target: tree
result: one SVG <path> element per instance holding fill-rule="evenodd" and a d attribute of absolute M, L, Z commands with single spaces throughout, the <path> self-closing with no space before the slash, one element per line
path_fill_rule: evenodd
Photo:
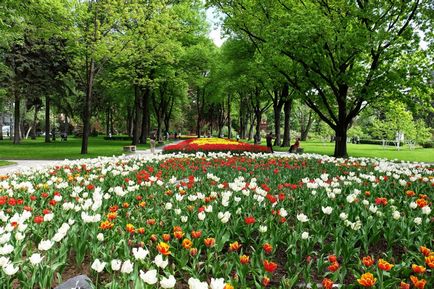
<path fill-rule="evenodd" d="M 301 75 L 293 75 L 276 63 L 276 66 L 294 89 L 304 96 L 305 103 L 319 115 L 336 133 L 334 157 L 347 157 L 346 141 L 348 128 L 355 117 L 369 104 L 385 100 L 387 96 L 393 98 L 403 97 L 402 90 L 406 85 L 409 68 L 417 64 L 411 61 L 398 61 L 419 50 L 419 38 L 417 28 L 428 31 L 429 20 L 426 11 L 430 8 L 428 1 L 415 0 L 411 1 L 342 1 L 338 0 L 328 1 L 253 1 L 249 0 L 221 1 L 207 1 L 215 5 L 227 16 L 225 22 L 226 26 L 236 32 L 246 35 L 256 47 L 272 55 L 278 54 L 290 60 L 300 71 Z M 421 78 L 418 73 L 412 77 Z"/>

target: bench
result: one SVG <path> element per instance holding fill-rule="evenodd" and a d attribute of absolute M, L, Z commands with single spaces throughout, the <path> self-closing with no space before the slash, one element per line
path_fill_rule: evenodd
<path fill-rule="evenodd" d="M 136 147 L 135 145 L 132 145 L 128 146 L 124 146 L 123 149 L 124 152 L 134 152 L 136 151 Z"/>
<path fill-rule="evenodd" d="M 304 153 L 304 149 L 302 148 L 297 148 L 297 150 L 293 150 L 291 151 L 290 149 L 289 153 L 303 154 Z"/>

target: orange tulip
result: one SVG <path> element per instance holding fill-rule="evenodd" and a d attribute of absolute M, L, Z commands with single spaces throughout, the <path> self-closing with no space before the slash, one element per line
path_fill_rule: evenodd
<path fill-rule="evenodd" d="M 431 250 L 426 247 L 422 246 L 420 246 L 419 249 L 421 253 L 425 256 L 429 256 L 431 251 Z"/>
<path fill-rule="evenodd" d="M 329 271 L 334 272 L 338 270 L 340 266 L 340 264 L 336 261 L 334 262 L 330 265 L 327 267 Z"/>
<path fill-rule="evenodd" d="M 241 247 L 241 245 L 237 242 L 239 241 L 236 241 L 232 243 L 229 246 L 229 250 L 232 251 L 238 251 Z"/>
<path fill-rule="evenodd" d="M 198 249 L 196 248 L 191 248 L 190 251 L 190 255 L 192 256 L 196 256 L 198 252 Z"/>
<path fill-rule="evenodd" d="M 164 241 L 164 242 L 168 242 L 171 238 L 172 237 L 168 234 L 163 234 L 162 237 Z"/>
<path fill-rule="evenodd" d="M 420 280 L 415 276 L 410 276 L 410 278 L 415 288 L 420 289 L 424 289 L 425 283 L 426 285 L 426 280 L 424 279 L 420 279 Z"/>
<path fill-rule="evenodd" d="M 386 261 L 382 259 L 379 259 L 378 262 L 378 268 L 384 271 L 390 271 L 394 265 L 389 263 Z"/>
<path fill-rule="evenodd" d="M 430 255 L 427 257 L 425 257 L 425 261 L 429 268 L 430 267 L 432 270 L 434 267 L 434 255 Z"/>
<path fill-rule="evenodd" d="M 137 233 L 142 234 L 146 233 L 145 232 L 145 229 L 142 227 L 137 229 Z"/>
<path fill-rule="evenodd" d="M 157 246 L 157 250 L 163 255 L 170 255 L 171 253 L 170 249 L 170 245 L 166 243 L 162 242 L 160 242 Z"/>
<path fill-rule="evenodd" d="M 410 284 L 403 282 L 401 282 L 399 288 L 400 289 L 410 289 Z"/>
<path fill-rule="evenodd" d="M 127 224 L 126 227 L 126 231 L 128 231 L 130 233 L 134 233 L 134 229 L 135 230 L 133 225 L 131 224 Z"/>
<path fill-rule="evenodd" d="M 414 273 L 417 273 L 422 274 L 426 272 L 426 268 L 423 266 L 419 266 L 415 264 L 412 264 L 412 269 Z"/>
<path fill-rule="evenodd" d="M 201 237 L 202 231 L 192 231 L 191 234 L 192 238 L 195 238 L 196 239 Z"/>
<path fill-rule="evenodd" d="M 104 222 L 101 222 L 100 227 L 103 231 L 104 230 L 110 229 L 114 227 L 114 224 L 108 221 L 103 221 Z"/>
<path fill-rule="evenodd" d="M 373 275 L 372 273 L 365 273 L 358 279 L 357 280 L 359 284 L 365 287 L 370 287 L 374 286 L 377 280 Z"/>
<path fill-rule="evenodd" d="M 336 262 L 337 261 L 337 257 L 335 255 L 332 255 L 328 256 L 328 261 L 332 263 Z"/>
<path fill-rule="evenodd" d="M 176 239 L 180 239 L 183 238 L 184 234 L 184 232 L 180 231 L 174 231 L 174 232 L 173 234 Z"/>
<path fill-rule="evenodd" d="M 215 239 L 213 238 L 208 238 L 204 239 L 204 242 L 207 247 L 213 247 L 215 244 Z"/>
<path fill-rule="evenodd" d="M 191 248 L 193 244 L 192 241 L 186 238 L 186 240 L 185 238 L 182 242 L 182 246 L 186 249 L 190 249 Z"/>
<path fill-rule="evenodd" d="M 226 283 L 223 289 L 234 289 L 234 288 L 231 284 L 227 283 Z"/>
<path fill-rule="evenodd" d="M 333 282 L 333 281 L 327 278 L 324 278 L 322 281 L 323 288 L 328 289 L 332 289 L 334 283 Z"/>
<path fill-rule="evenodd" d="M 270 279 L 266 276 L 265 275 L 262 279 L 262 284 L 265 288 L 266 287 L 269 285 L 270 281 Z"/>
<path fill-rule="evenodd" d="M 241 255 L 240 258 L 240 263 L 243 264 L 248 264 L 250 260 L 250 257 L 246 255 Z"/>
<path fill-rule="evenodd" d="M 278 265 L 275 263 L 271 261 L 265 260 L 263 262 L 264 267 L 266 271 L 272 273 L 270 272 L 274 272 L 277 268 Z"/>
<path fill-rule="evenodd" d="M 266 242 L 263 246 L 264 251 L 268 254 L 270 254 L 272 252 L 273 248 L 271 244 L 267 243 Z"/>
<path fill-rule="evenodd" d="M 375 261 L 372 257 L 371 259 L 371 256 L 366 256 L 368 257 L 363 257 L 362 259 L 362 263 L 367 267 L 369 267 L 373 265 Z"/>

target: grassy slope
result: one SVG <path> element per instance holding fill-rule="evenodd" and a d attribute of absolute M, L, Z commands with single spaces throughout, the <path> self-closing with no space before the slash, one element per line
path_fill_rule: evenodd
<path fill-rule="evenodd" d="M 23 140 L 21 144 L 17 145 L 13 145 L 10 140 L 6 140 L 0 141 L 0 159 L 52 159 L 71 159 L 88 158 L 102 156 L 110 156 L 123 154 L 123 146 L 130 145 L 131 141 L 107 141 L 102 138 L 104 137 L 93 137 L 89 138 L 88 155 L 80 155 L 81 147 L 81 139 L 70 137 L 67 142 L 61 142 L 58 140 L 52 143 L 44 143 L 44 138 L 39 138 L 35 140 Z M 148 149 L 150 145 L 139 145 L 137 149 Z"/>
<path fill-rule="evenodd" d="M 408 146 L 404 146 L 399 152 L 395 147 L 387 147 L 383 149 L 382 145 L 359 144 L 347 144 L 348 154 L 354 157 L 378 157 L 390 159 L 396 159 L 408 161 L 427 162 L 434 163 L 434 148 L 427 149 L 421 148 L 417 148 L 413 150 L 409 150 Z M 302 142 L 301 145 L 305 153 L 316 153 L 320 154 L 333 155 L 334 149 L 334 143 L 310 142 Z M 273 147 L 275 151 L 288 151 L 289 148 Z"/>

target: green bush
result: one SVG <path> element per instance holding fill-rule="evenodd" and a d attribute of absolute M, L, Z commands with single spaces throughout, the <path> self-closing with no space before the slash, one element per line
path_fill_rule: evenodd
<path fill-rule="evenodd" d="M 421 144 L 423 148 L 433 148 L 434 146 L 434 141 L 427 141 L 429 142 L 425 142 Z"/>
<path fill-rule="evenodd" d="M 372 139 L 360 139 L 360 144 L 367 144 L 382 145 L 383 143 L 383 141 L 382 140 Z M 402 146 L 405 144 L 402 142 L 400 142 L 400 146 Z M 389 145 L 391 145 L 392 144 L 389 140 L 387 143 Z M 393 143 L 393 145 L 394 144 L 396 143 Z"/>
<path fill-rule="evenodd" d="M 112 136 L 111 138 L 107 136 L 106 137 L 105 135 L 104 140 L 109 140 L 122 141 L 126 141 L 131 140 L 133 139 L 129 136 Z"/>

